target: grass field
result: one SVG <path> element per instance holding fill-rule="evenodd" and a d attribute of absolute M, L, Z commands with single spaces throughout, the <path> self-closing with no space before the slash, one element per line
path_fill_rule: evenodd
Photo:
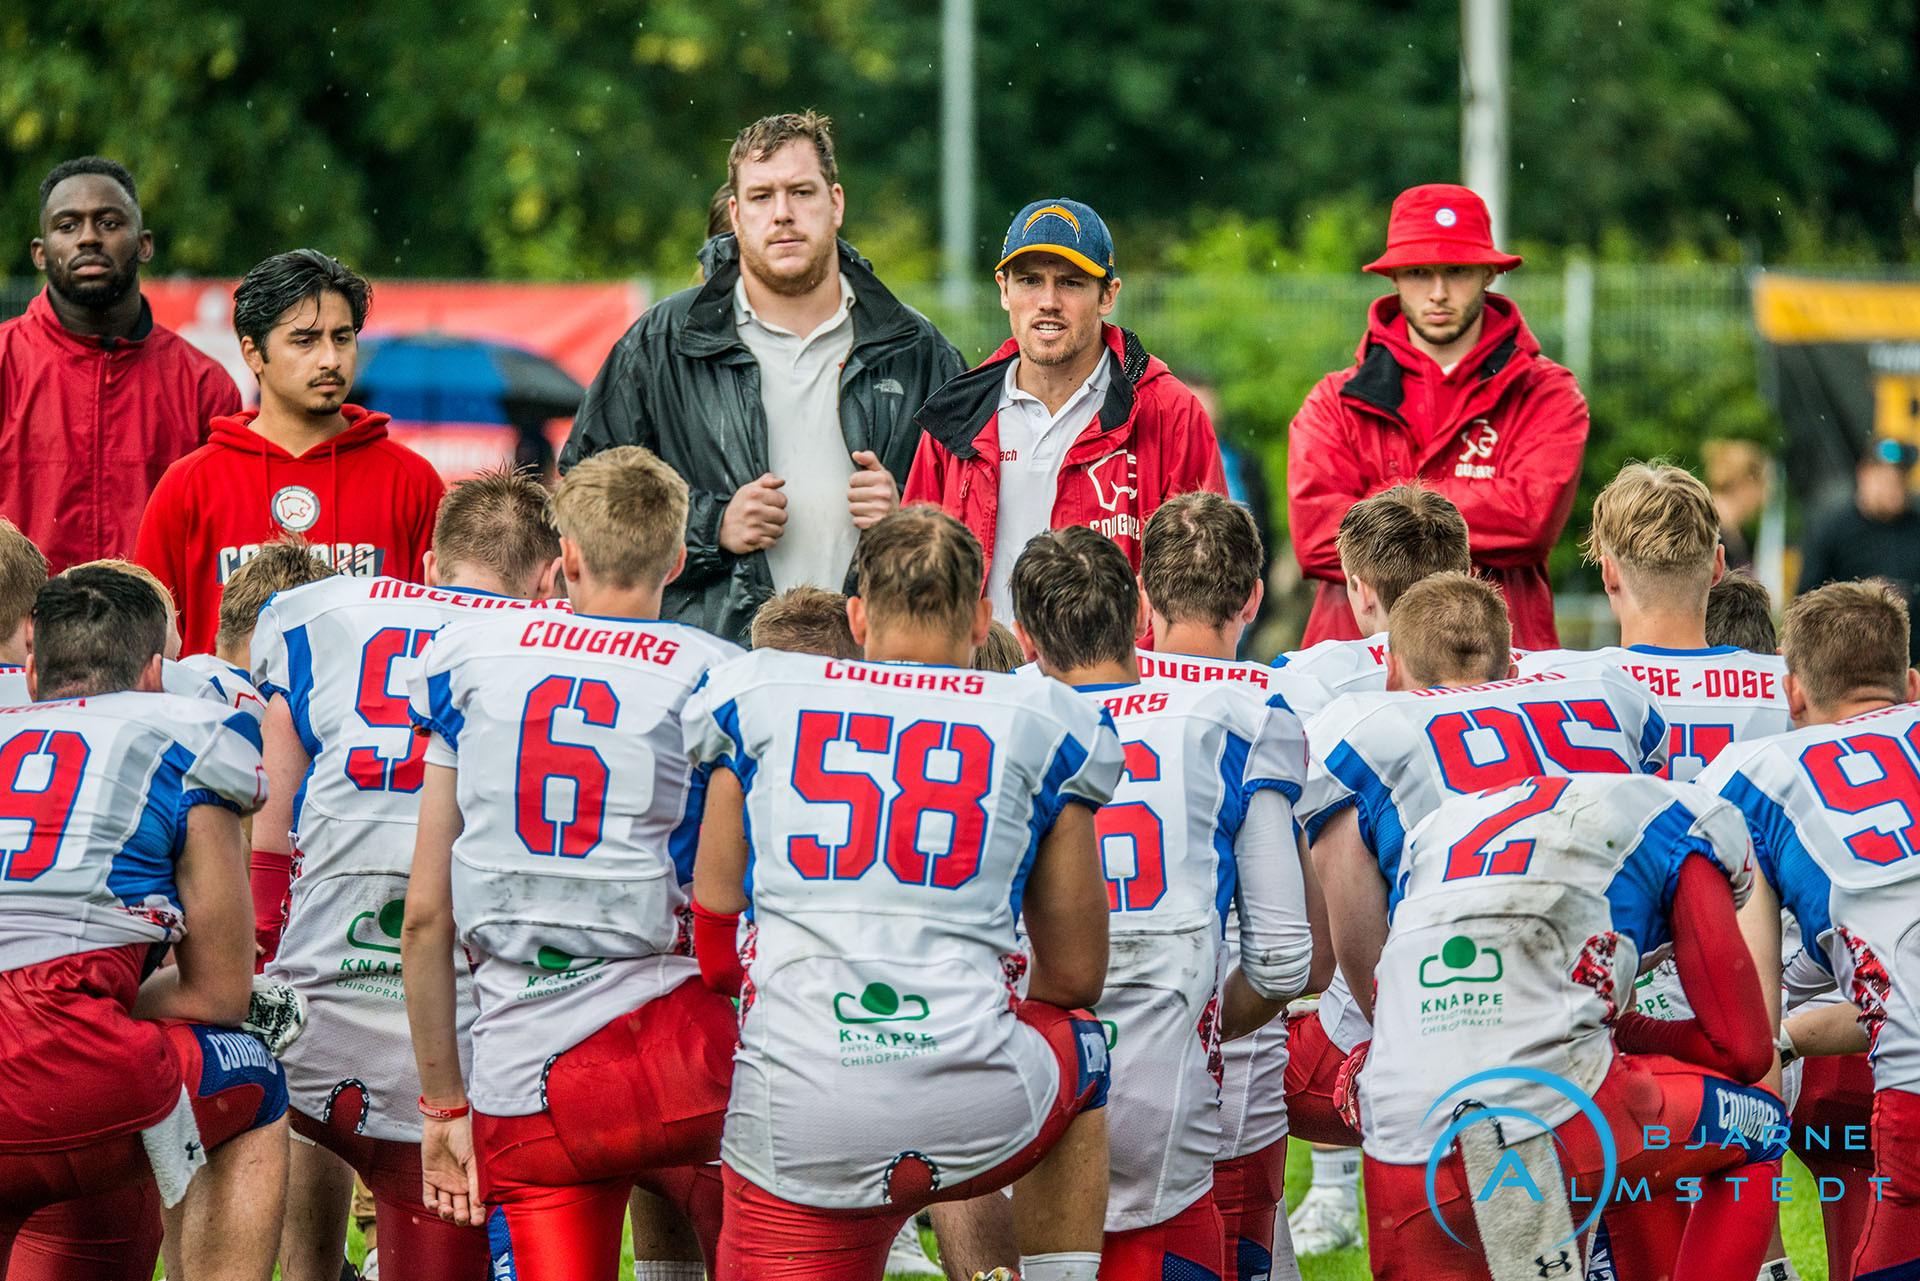
<path fill-rule="evenodd" d="M 1804 1281 L 1826 1281 L 1827 1275 L 1819 1208 L 1810 1196 L 1782 1205 L 1783 1233 L 1791 1258 Z M 1365 1249 L 1351 1249 L 1303 1260 L 1301 1270 L 1303 1281 L 1371 1281 Z M 1287 1172 L 1287 1195 L 1290 1204 L 1297 1203 L 1308 1185 L 1310 1171 L 1305 1144 L 1290 1144 Z M 1795 1157 L 1789 1156 L 1782 1176 L 1793 1179 L 1796 1192 L 1811 1189 L 1811 1177 Z M 356 1231 L 349 1245 L 349 1252 L 357 1263 L 364 1253 L 364 1244 Z M 624 1253 L 622 1276 L 631 1276 L 631 1249 Z"/>

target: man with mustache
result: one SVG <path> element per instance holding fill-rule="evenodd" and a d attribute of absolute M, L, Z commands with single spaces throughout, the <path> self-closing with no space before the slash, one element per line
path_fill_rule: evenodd
<path fill-rule="evenodd" d="M 1558 648 L 1546 559 L 1572 508 L 1588 426 L 1588 409 L 1572 373 L 1545 358 L 1513 302 L 1488 290 L 1496 275 L 1521 265 L 1521 258 L 1494 249 L 1486 206 L 1473 191 L 1452 184 L 1429 184 L 1405 190 L 1393 203 L 1386 253 L 1365 269 L 1393 280 L 1396 292 L 1375 302 L 1353 366 L 1325 375 L 1291 423 L 1287 495 L 1296 555 L 1304 575 L 1321 580 L 1302 647 L 1324 640 L 1357 638 L 1335 543 L 1340 520 L 1356 501 L 1415 480 L 1449 498 L 1466 519 L 1475 569 L 1502 587 L 1511 612 L 1513 645 L 1526 650 Z"/>
<path fill-rule="evenodd" d="M 705 281 L 655 304 L 616 345 L 589 390 L 560 461 L 563 470 L 605 449 L 634 443 L 652 449 L 692 486 L 686 533 L 687 567 L 666 589 L 661 615 L 746 645 L 754 612 L 770 596 L 803 584 L 836 591 L 844 586 L 858 534 L 897 507 L 919 435 L 912 411 L 963 366 L 958 354 L 927 319 L 894 298 L 852 246 L 837 238 L 846 206 L 827 117 L 810 112 L 765 117 L 740 132 L 729 153 L 729 233 L 712 237 L 700 253 Z"/>
<path fill-rule="evenodd" d="M 40 185 L 40 234 L 30 242 L 33 262 L 46 275 L 47 287 L 22 316 L 0 326 L 0 511 L 46 553 L 55 574 L 83 561 L 126 556 L 133 548 L 141 506 L 168 465 L 206 440 L 210 419 L 239 411 L 240 393 L 219 364 L 155 321 L 139 289 L 139 268 L 154 255 L 153 233 L 145 226 L 132 178 L 123 166 L 102 156 L 84 156 L 58 164 Z"/>

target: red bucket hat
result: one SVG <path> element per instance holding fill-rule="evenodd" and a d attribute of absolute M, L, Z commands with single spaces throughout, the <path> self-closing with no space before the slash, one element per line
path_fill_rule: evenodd
<path fill-rule="evenodd" d="M 1505 272 L 1521 265 L 1521 257 L 1497 252 L 1492 243 L 1489 212 L 1481 198 L 1468 187 L 1452 184 L 1426 184 L 1405 190 L 1395 201 L 1391 211 L 1386 252 L 1363 270 L 1388 276 L 1394 268 L 1434 264 L 1486 264 Z"/>

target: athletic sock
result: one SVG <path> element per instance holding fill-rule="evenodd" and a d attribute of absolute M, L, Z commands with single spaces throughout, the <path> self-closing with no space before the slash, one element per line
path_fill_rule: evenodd
<path fill-rule="evenodd" d="M 1790 1258 L 1783 1258 L 1764 1263 L 1760 1272 L 1758 1281 L 1802 1281 Z"/>
<path fill-rule="evenodd" d="M 1346 1148 L 1326 1150 L 1316 1147 L 1311 1150 L 1312 1177 L 1311 1190 L 1342 1194 L 1349 1199 L 1356 1199 L 1361 1172 L 1361 1160 L 1358 1150 Z"/>
<path fill-rule="evenodd" d="M 635 1281 L 705 1281 L 706 1273 L 703 1263 L 697 1261 L 649 1261 L 636 1259 L 634 1265 Z"/>
<path fill-rule="evenodd" d="M 1100 1252 L 1059 1252 L 1037 1255 L 1021 1255 L 1020 1260 L 1020 1274 L 1022 1281 L 1097 1281 L 1101 1257 Z"/>

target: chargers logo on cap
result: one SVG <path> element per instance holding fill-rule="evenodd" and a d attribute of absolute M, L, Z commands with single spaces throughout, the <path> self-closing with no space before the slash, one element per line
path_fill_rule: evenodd
<path fill-rule="evenodd" d="M 1081 228 L 1078 220 L 1072 212 L 1062 206 L 1050 205 L 1037 210 L 1027 219 L 1022 228 L 1023 233 L 1032 227 L 1035 222 L 1048 215 L 1058 216 L 1071 226 L 1077 236 L 1081 234 Z"/>

